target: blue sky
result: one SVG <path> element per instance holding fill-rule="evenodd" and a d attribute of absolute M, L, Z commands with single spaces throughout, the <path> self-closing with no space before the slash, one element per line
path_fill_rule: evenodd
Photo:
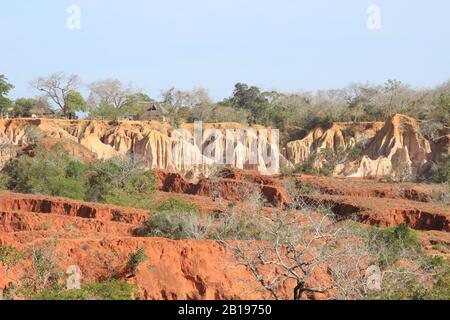
<path fill-rule="evenodd" d="M 313 1 L 287 0 L 167 0 L 163 1 L 123 0 L 43 0 L 37 1 L 9 0 L 0 2 L 0 28 L 2 32 L 0 52 L 0 74 L 5 74 L 16 87 L 10 96 L 14 98 L 38 94 L 29 85 L 30 81 L 38 76 L 60 71 L 79 74 L 85 83 L 105 78 L 116 78 L 142 89 L 154 97 L 158 97 L 160 90 L 174 86 L 181 89 L 190 89 L 201 86 L 208 89 L 213 98 L 220 99 L 231 94 L 234 84 L 239 81 L 285 92 L 324 89 L 343 87 L 351 82 L 367 82 L 382 83 L 392 77 L 417 87 L 429 87 L 450 79 L 450 0 L 370 0 L 317 0 Z M 381 7 L 381 30 L 373 31 L 366 27 L 367 7 L 373 3 Z M 66 27 L 67 7 L 74 4 L 81 8 L 81 30 L 71 31 Z"/>

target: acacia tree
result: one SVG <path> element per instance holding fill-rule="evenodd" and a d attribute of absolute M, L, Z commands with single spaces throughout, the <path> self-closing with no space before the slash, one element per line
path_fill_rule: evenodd
<path fill-rule="evenodd" d="M 102 104 L 110 105 L 114 108 L 119 109 L 126 107 L 127 105 L 134 96 L 139 93 L 137 90 L 133 89 L 131 85 L 125 86 L 117 79 L 106 79 L 100 81 L 94 82 L 89 85 L 90 93 L 88 100 L 89 106 L 92 110 L 98 107 Z"/>
<path fill-rule="evenodd" d="M 263 213 L 260 209 L 254 211 L 247 206 L 245 213 L 225 215 L 217 235 L 219 242 L 232 252 L 237 263 L 244 266 L 249 270 L 260 289 L 274 299 L 284 299 L 288 297 L 295 299 L 315 298 L 317 294 L 334 299 L 367 299 L 374 297 L 399 296 L 411 289 L 414 280 L 418 287 L 425 287 L 435 275 L 432 262 L 421 251 L 419 242 L 409 228 L 405 226 L 383 230 L 361 227 L 357 222 L 339 220 L 325 203 L 305 201 L 303 196 L 297 194 L 293 199 L 291 206 L 284 210 L 278 209 Z"/>
<path fill-rule="evenodd" d="M 71 117 L 75 112 L 82 111 L 86 111 L 87 106 L 81 94 L 77 91 L 81 85 L 79 77 L 75 75 L 66 76 L 62 73 L 58 73 L 45 77 L 40 77 L 34 80 L 31 84 L 33 87 L 43 92 L 60 110 L 63 115 Z"/>

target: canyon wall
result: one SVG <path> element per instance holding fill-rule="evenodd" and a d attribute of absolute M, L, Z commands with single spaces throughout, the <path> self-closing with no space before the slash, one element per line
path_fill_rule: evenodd
<path fill-rule="evenodd" d="M 303 139 L 290 142 L 285 146 L 278 146 L 278 131 L 258 126 L 246 127 L 236 123 L 202 124 L 201 128 L 194 124 L 183 124 L 175 129 L 168 124 L 152 121 L 108 121 L 33 119 L 22 119 L 0 120 L 0 167 L 21 150 L 36 141 L 41 146 L 48 149 L 57 143 L 61 143 L 74 156 L 88 162 L 97 159 L 107 159 L 119 156 L 136 155 L 142 158 L 148 168 L 159 169 L 186 174 L 193 177 L 202 174 L 208 175 L 214 164 L 224 164 L 238 169 L 257 170 L 263 174 L 277 174 L 281 168 L 303 163 L 309 160 L 312 156 L 319 155 L 324 149 L 339 150 L 355 147 L 361 151 L 361 157 L 337 164 L 334 168 L 334 175 L 356 177 L 382 177 L 403 174 L 418 175 L 429 169 L 434 161 L 442 160 L 449 152 L 449 136 L 446 129 L 436 143 L 429 141 L 421 135 L 418 120 L 402 115 L 395 115 L 384 122 L 335 123 L 326 128 L 320 127 L 310 131 Z M 317 157 L 315 166 L 322 166 L 324 160 Z"/>
<path fill-rule="evenodd" d="M 60 142 L 73 155 L 86 161 L 94 158 L 107 159 L 119 156 L 134 155 L 142 157 L 147 167 L 154 169 L 161 169 L 183 173 L 207 173 L 213 164 L 228 164 L 233 167 L 244 169 L 256 169 L 263 173 L 275 173 L 279 172 L 280 162 L 278 148 L 278 137 L 276 131 L 259 126 L 245 127 L 236 123 L 224 123 L 195 125 L 191 124 L 185 124 L 176 129 L 165 123 L 150 121 L 141 122 L 133 121 L 93 121 L 81 120 L 77 121 L 44 119 L 14 119 L 10 120 L 0 120 L 0 136 L 1 142 L 0 165 L 16 155 L 5 150 L 9 148 L 25 148 L 35 140 L 39 140 L 39 145 L 48 147 Z"/>
<path fill-rule="evenodd" d="M 309 133 L 306 137 L 301 140 L 290 142 L 287 146 L 287 158 L 294 164 L 305 163 L 312 155 L 319 155 L 324 149 L 339 150 L 344 150 L 350 147 L 355 147 L 361 151 L 361 156 L 355 161 L 347 161 L 334 166 L 334 176 L 361 177 L 378 177 L 406 175 L 416 176 L 422 174 L 432 166 L 433 162 L 441 160 L 449 153 L 448 144 L 449 140 L 448 135 L 444 135 L 435 142 L 427 140 L 420 132 L 419 121 L 404 115 L 397 114 L 389 118 L 385 123 L 379 122 L 365 123 L 334 123 L 329 129 L 317 128 Z M 319 161 L 313 164 L 319 168 L 324 163 Z"/>

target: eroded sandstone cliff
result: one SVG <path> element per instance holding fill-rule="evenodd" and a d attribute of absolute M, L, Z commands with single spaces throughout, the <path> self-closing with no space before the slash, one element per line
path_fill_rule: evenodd
<path fill-rule="evenodd" d="M 421 174 L 430 168 L 433 162 L 440 159 L 448 154 L 448 136 L 444 136 L 434 143 L 426 139 L 420 132 L 419 121 L 407 116 L 398 114 L 391 117 L 384 123 L 379 122 L 369 123 L 335 123 L 328 129 L 317 128 L 309 133 L 304 139 L 288 143 L 287 148 L 288 159 L 295 164 L 306 162 L 312 155 L 320 154 L 324 149 L 339 150 L 344 150 L 350 147 L 356 147 L 362 151 L 362 156 L 355 161 L 348 161 L 335 166 L 334 175 L 338 176 L 361 177 L 379 177 L 405 175 L 416 176 Z M 320 166 L 320 162 L 314 164 Z"/>
<path fill-rule="evenodd" d="M 166 123 L 150 121 L 143 122 L 129 121 L 78 121 L 43 119 L 13 119 L 11 120 L 0 120 L 0 136 L 1 142 L 0 165 L 5 163 L 8 159 L 15 156 L 14 152 L 6 152 L 6 147 L 24 148 L 39 137 L 40 144 L 48 147 L 60 141 L 73 155 L 88 161 L 93 158 L 105 159 L 132 154 L 141 157 L 149 168 L 166 170 L 185 173 L 190 172 L 197 173 L 201 172 L 206 173 L 212 164 L 229 164 L 234 167 L 244 169 L 257 169 L 261 172 L 269 171 L 273 173 L 278 171 L 280 160 L 276 155 L 278 151 L 278 138 L 275 131 L 258 126 L 246 127 L 236 123 L 203 124 L 200 128 L 190 124 L 181 125 L 177 130 Z"/>
<path fill-rule="evenodd" d="M 234 123 L 203 124 L 199 132 L 195 124 L 183 124 L 175 129 L 168 124 L 151 121 L 106 121 L 31 119 L 0 120 L 0 167 L 31 143 L 38 140 L 41 146 L 48 148 L 60 142 L 74 156 L 88 162 L 98 158 L 103 159 L 133 154 L 143 158 L 148 168 L 159 169 L 196 176 L 200 173 L 208 175 L 213 164 L 227 164 L 234 168 L 256 170 L 264 174 L 274 174 L 284 167 L 302 163 L 326 149 L 344 150 L 352 146 L 362 151 L 361 157 L 340 163 L 334 169 L 334 176 L 375 177 L 394 176 L 400 174 L 415 175 L 420 174 L 429 169 L 434 161 L 442 160 L 449 152 L 449 137 L 447 131 L 435 142 L 428 141 L 420 132 L 418 120 L 402 115 L 395 115 L 384 122 L 335 123 L 326 128 L 319 127 L 311 131 L 301 140 L 289 142 L 286 146 L 279 146 L 277 131 L 258 126 L 247 127 Z M 324 163 L 319 156 L 314 165 L 320 166 Z M 285 149 L 285 155 L 280 151 Z"/>

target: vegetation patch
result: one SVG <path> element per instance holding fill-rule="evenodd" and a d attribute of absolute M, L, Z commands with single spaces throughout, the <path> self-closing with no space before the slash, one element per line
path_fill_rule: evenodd
<path fill-rule="evenodd" d="M 15 192 L 65 197 L 77 200 L 83 200 L 136 208 L 151 209 L 153 205 L 153 198 L 156 188 L 156 177 L 154 171 L 145 169 L 140 159 L 135 157 L 115 158 L 108 160 L 99 160 L 89 164 L 85 164 L 71 157 L 61 144 L 57 144 L 50 151 L 40 148 L 34 148 L 34 157 L 24 154 L 9 162 L 0 174 L 0 188 L 4 187 Z"/>
<path fill-rule="evenodd" d="M 24 254 L 18 251 L 17 249 L 10 246 L 0 245 L 0 263 L 6 266 L 13 266 L 17 264 L 20 260 L 24 259 Z"/>
<path fill-rule="evenodd" d="M 132 300 L 136 299 L 137 289 L 135 285 L 115 280 L 111 280 L 111 281 L 87 284 L 80 289 L 70 290 L 45 290 L 38 293 L 29 294 L 27 298 L 31 300 Z"/>

